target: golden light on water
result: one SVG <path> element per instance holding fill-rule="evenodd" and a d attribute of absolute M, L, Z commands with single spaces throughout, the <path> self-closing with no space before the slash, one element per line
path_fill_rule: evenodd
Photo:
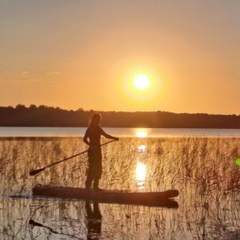
<path fill-rule="evenodd" d="M 139 145 L 138 147 L 138 151 L 139 159 L 137 163 L 136 169 L 136 173 L 137 187 L 139 189 L 144 189 L 145 187 L 146 171 L 146 165 L 144 163 L 140 162 L 143 158 L 145 154 L 144 154 L 146 150 L 146 145 Z"/>
<path fill-rule="evenodd" d="M 136 180 L 139 181 L 145 181 L 146 177 L 146 165 L 140 162 L 137 163 L 136 172 Z"/>
<path fill-rule="evenodd" d="M 136 132 L 136 137 L 141 138 L 146 138 L 148 134 L 147 135 L 147 130 L 143 129 L 138 129 Z"/>
<path fill-rule="evenodd" d="M 146 149 L 146 145 L 141 145 L 139 146 L 138 147 L 138 151 L 139 153 L 143 153 Z"/>

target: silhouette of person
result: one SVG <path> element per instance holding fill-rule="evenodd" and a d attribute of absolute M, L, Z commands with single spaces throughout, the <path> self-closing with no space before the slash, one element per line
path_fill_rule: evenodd
<path fill-rule="evenodd" d="M 101 146 L 100 142 L 101 136 L 103 136 L 109 139 L 118 140 L 119 140 L 119 138 L 112 136 L 108 134 L 100 127 L 101 119 L 102 118 L 100 114 L 94 114 L 91 119 L 90 122 L 89 126 L 86 131 L 83 140 L 89 147 L 88 152 L 88 166 L 87 177 L 85 185 L 86 188 L 89 189 L 92 187 L 92 182 L 93 184 L 93 188 L 96 190 L 101 190 L 99 187 L 99 181 L 101 177 L 102 171 L 102 157 Z"/>
<path fill-rule="evenodd" d="M 88 201 L 86 201 L 86 205 L 87 219 L 88 220 L 87 225 L 88 232 L 87 239 L 90 240 L 94 239 L 96 240 L 100 238 L 101 232 L 101 224 L 102 216 L 99 208 L 99 204 L 97 203 L 93 203 L 93 209 L 92 207 Z"/>

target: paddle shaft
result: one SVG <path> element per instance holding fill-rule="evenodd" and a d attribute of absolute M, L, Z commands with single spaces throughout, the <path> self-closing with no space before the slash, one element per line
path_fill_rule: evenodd
<path fill-rule="evenodd" d="M 69 157 L 65 158 L 61 160 L 51 164 L 43 168 L 35 170 L 30 171 L 30 173 L 28 173 L 32 176 L 33 176 L 42 171 L 55 165 L 68 160 L 75 157 L 83 154 L 88 152 L 88 150 L 86 150 L 82 152 Z M 103 146 L 116 140 L 114 139 L 105 143 L 101 144 L 101 146 Z"/>

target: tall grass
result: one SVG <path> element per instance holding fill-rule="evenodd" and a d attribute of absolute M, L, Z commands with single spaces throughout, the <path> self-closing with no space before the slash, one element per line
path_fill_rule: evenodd
<path fill-rule="evenodd" d="M 235 160 L 240 156 L 240 138 L 203 138 L 187 137 L 185 138 L 147 138 L 143 139 L 123 138 L 118 142 L 111 143 L 103 147 L 103 173 L 101 181 L 101 188 L 114 189 L 137 190 L 136 169 L 139 160 L 146 165 L 147 173 L 145 184 L 145 191 L 156 191 L 173 188 L 180 190 L 180 195 L 177 199 L 180 209 L 172 210 L 139 206 L 104 204 L 99 205 L 102 216 L 102 235 L 109 239 L 234 239 L 238 239 L 240 235 L 240 204 L 239 206 L 240 167 L 235 164 Z M 83 187 L 86 179 L 87 155 L 82 155 L 47 169 L 33 177 L 29 176 L 30 170 L 44 167 L 64 158 L 86 150 L 81 138 L 2 138 L 0 142 L 0 188 L 1 194 L 0 211 L 4 211 L 0 218 L 0 237 L 12 236 L 16 239 L 52 239 L 57 236 L 46 228 L 29 227 L 28 222 L 31 218 L 59 231 L 67 239 L 80 239 L 86 237 L 87 227 L 85 202 L 78 201 L 31 199 L 31 188 L 39 184 Z M 139 155 L 138 145 L 146 145 L 146 150 Z M 8 195 L 19 196 L 27 197 L 8 199 Z"/>

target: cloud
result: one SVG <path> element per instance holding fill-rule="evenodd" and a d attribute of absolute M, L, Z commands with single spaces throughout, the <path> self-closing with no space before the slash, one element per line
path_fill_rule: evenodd
<path fill-rule="evenodd" d="M 27 75 L 31 73 L 28 71 L 22 71 L 21 74 L 23 75 Z"/>
<path fill-rule="evenodd" d="M 30 71 L 27 71 L 25 70 L 17 73 L 4 72 L 0 73 L 0 80 L 2 83 L 6 82 L 4 83 L 15 82 L 34 82 L 38 81 L 37 79 L 33 78 L 33 75 L 32 77 Z"/>
<path fill-rule="evenodd" d="M 46 73 L 47 76 L 56 75 L 60 74 L 62 72 L 55 71 L 50 72 Z"/>

